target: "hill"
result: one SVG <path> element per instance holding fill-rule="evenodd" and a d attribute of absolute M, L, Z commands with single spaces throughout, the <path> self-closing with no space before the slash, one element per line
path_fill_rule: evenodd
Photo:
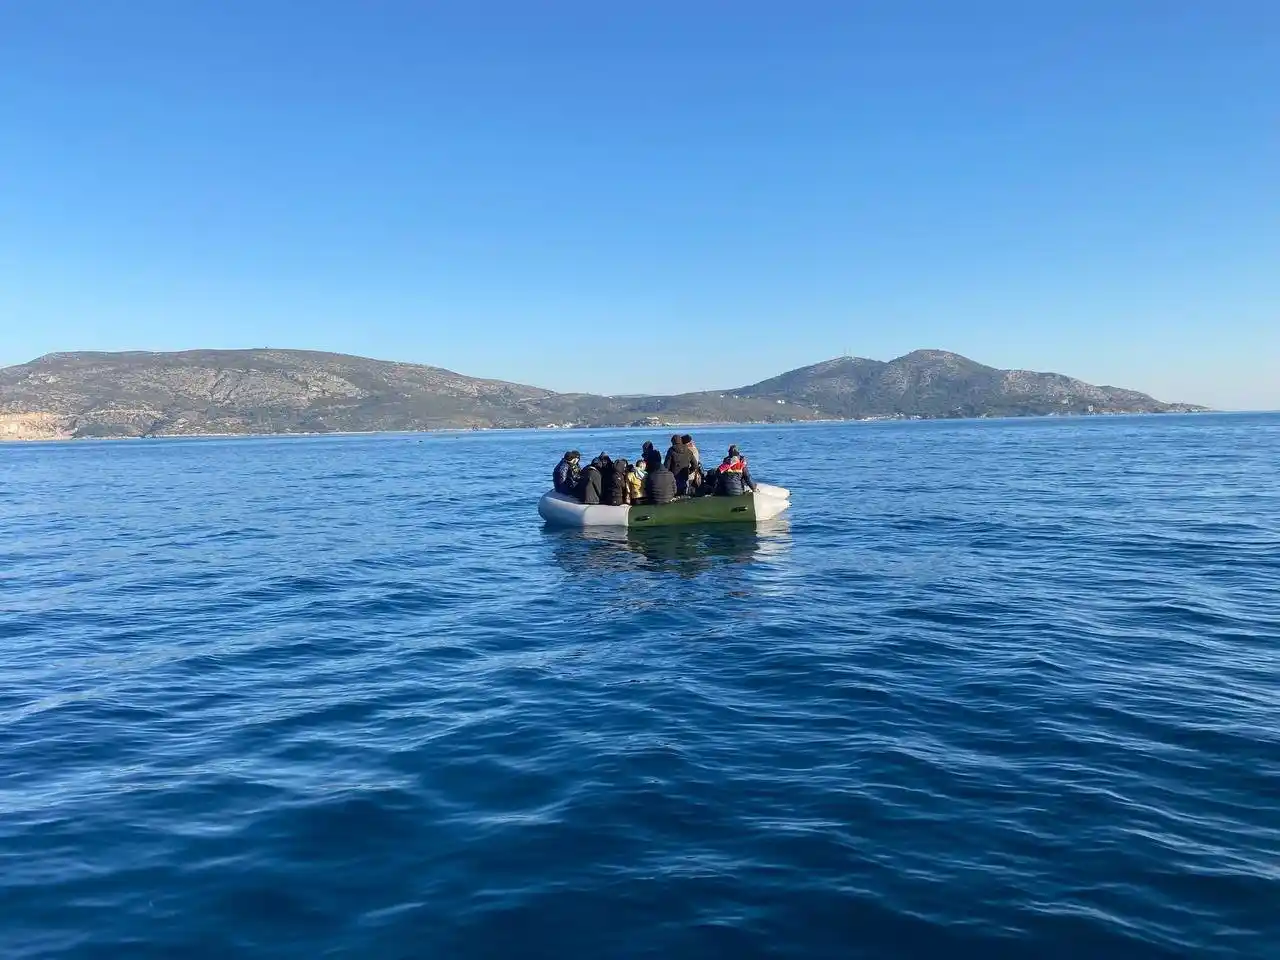
<path fill-rule="evenodd" d="M 1096 386 L 1059 374 L 993 368 L 944 350 L 918 350 L 888 362 L 856 358 L 837 359 L 795 370 L 738 391 L 742 396 L 777 400 L 814 407 L 833 417 L 899 416 L 940 417 L 1022 416 L 1030 415 L 1157 412 L 1204 410 L 1195 405 L 1163 403 L 1139 392 L 1108 386 Z"/>
<path fill-rule="evenodd" d="M 552 391 L 532 386 L 465 376 L 441 368 L 312 351 L 258 349 L 175 352 L 56 353 L 0 370 L 0 438 L 19 439 L 172 435 L 429 430 L 444 428 L 568 425 L 623 425 L 651 418 L 663 422 L 771 422 L 878 417 L 945 417 L 1186 411 L 1204 408 L 1164 403 L 1135 391 L 1091 385 L 1059 374 L 995 369 L 945 351 L 921 350 L 887 362 L 856 358 L 830 360 L 730 391 L 708 391 L 669 396 L 608 397 Z"/>

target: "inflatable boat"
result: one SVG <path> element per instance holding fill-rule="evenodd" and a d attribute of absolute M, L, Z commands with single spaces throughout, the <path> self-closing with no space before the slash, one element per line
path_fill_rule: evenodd
<path fill-rule="evenodd" d="M 785 488 L 767 484 L 757 484 L 755 492 L 732 497 L 712 496 L 690 498 L 682 497 L 665 504 L 642 504 L 626 506 L 584 505 L 572 497 L 551 491 L 542 496 L 538 506 L 539 515 L 551 526 L 583 528 L 608 527 L 632 529 L 690 524 L 733 522 L 752 523 L 774 519 L 789 507 L 790 491 Z"/>

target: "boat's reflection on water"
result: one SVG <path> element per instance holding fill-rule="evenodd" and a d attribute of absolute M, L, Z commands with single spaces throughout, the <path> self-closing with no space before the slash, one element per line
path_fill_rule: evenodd
<path fill-rule="evenodd" d="M 786 517 L 751 524 L 710 524 L 634 530 L 611 528 L 592 528 L 573 530 L 544 529 L 546 535 L 554 541 L 553 550 L 557 563 L 572 573 L 634 570 L 640 568 L 667 570 L 683 575 L 693 575 L 720 567 L 759 561 L 780 556 L 790 548 L 790 522 Z"/>

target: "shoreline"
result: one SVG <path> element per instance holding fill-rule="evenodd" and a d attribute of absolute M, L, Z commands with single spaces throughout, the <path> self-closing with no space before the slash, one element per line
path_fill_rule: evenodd
<path fill-rule="evenodd" d="M 802 419 L 783 421 L 740 421 L 672 422 L 651 426 L 615 425 L 585 426 L 445 427 L 402 430 L 359 430 L 248 432 L 168 433 L 147 435 L 91 436 L 0 437 L 0 444 L 53 443 L 104 441 L 110 442 L 187 439 L 260 439 L 298 437 L 341 437 L 391 435 L 415 436 L 420 435 L 486 433 L 522 431 L 540 433 L 567 433 L 597 431 L 634 431 L 680 429 L 707 429 L 741 427 L 789 427 L 813 425 L 930 422 L 964 422 L 1006 420 L 1027 421 L 1107 418 L 1112 417 L 1156 417 L 1213 414 L 1263 414 L 1280 411 L 1225 411 L 1206 408 L 1197 410 L 1110 412 L 962 417 L 886 416 L 847 418 Z"/>

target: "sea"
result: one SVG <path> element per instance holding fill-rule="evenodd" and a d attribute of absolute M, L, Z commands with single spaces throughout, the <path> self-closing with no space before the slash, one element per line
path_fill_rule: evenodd
<path fill-rule="evenodd" d="M 1271 958 L 1280 957 L 1280 415 L 1210 414 L 695 428 L 704 461 L 740 444 L 757 479 L 790 487 L 793 505 L 780 523 L 592 536 L 543 528 L 535 506 L 565 448 L 635 458 L 646 438 L 666 448 L 662 431 L 536 431 L 11 444 L 0 447 L 0 958 L 457 958 Z"/>

